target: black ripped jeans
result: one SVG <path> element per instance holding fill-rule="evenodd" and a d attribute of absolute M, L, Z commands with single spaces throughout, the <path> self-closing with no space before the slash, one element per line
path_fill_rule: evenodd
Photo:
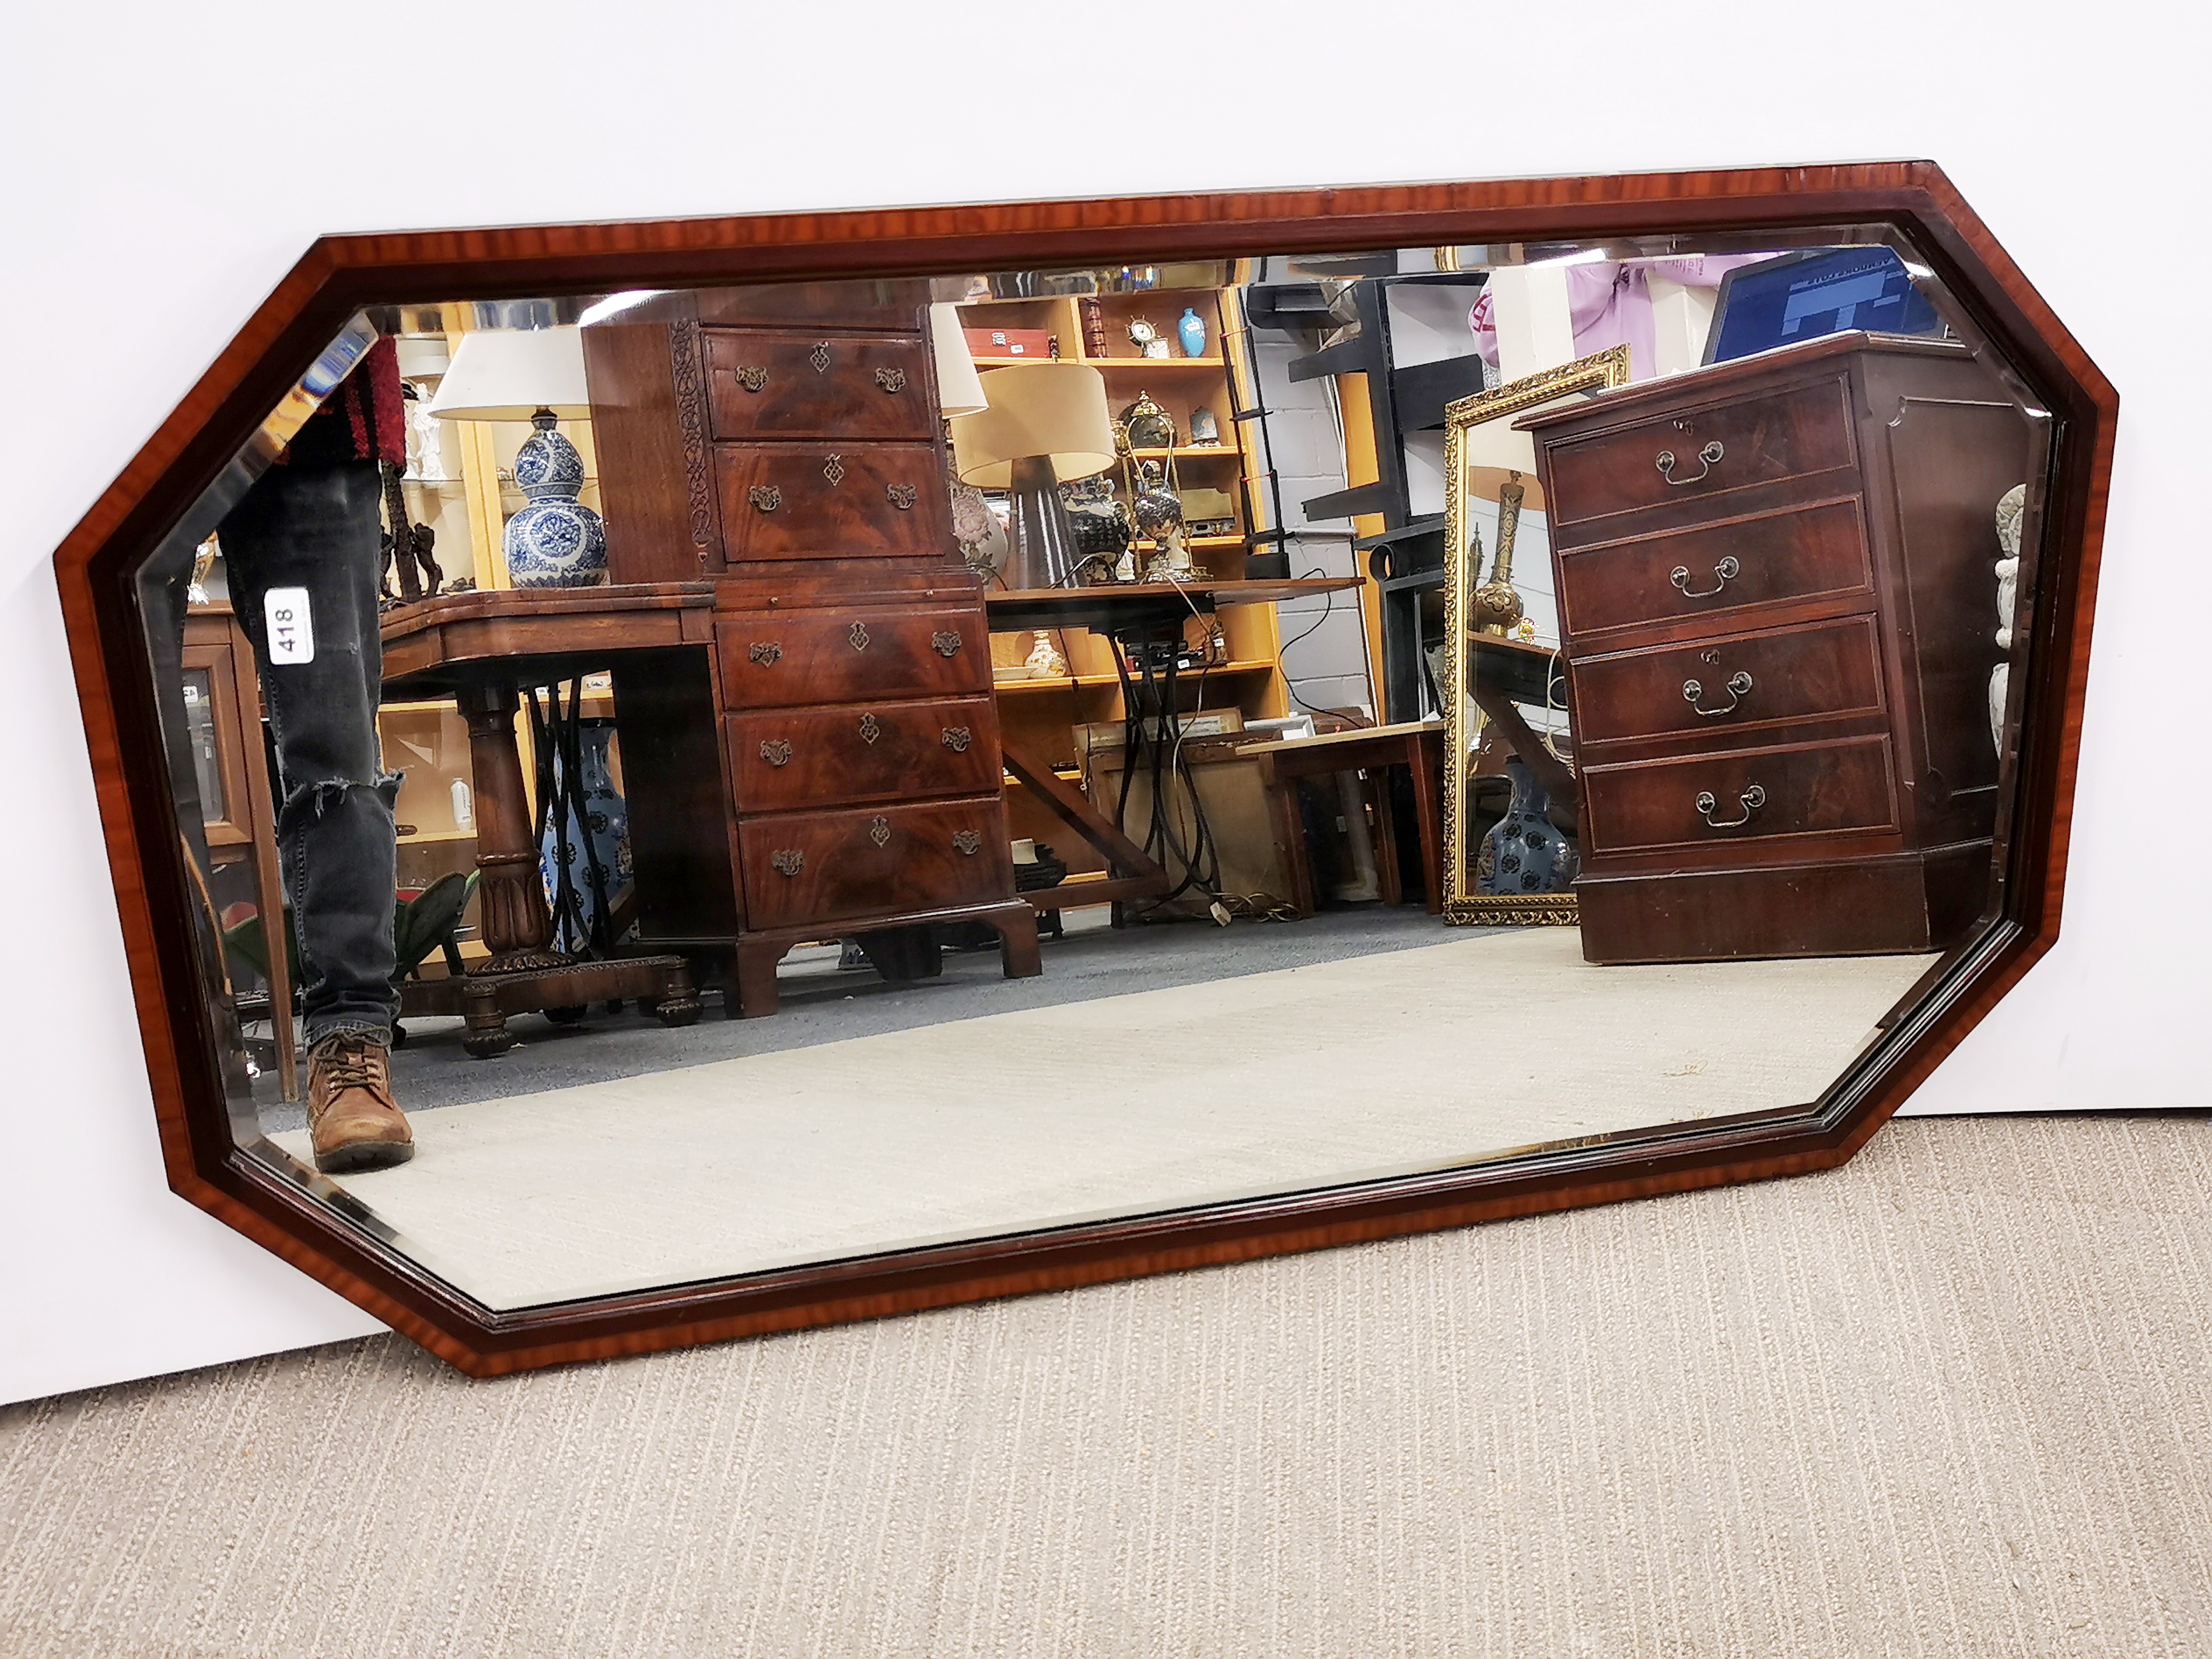
<path fill-rule="evenodd" d="M 399 1002 L 394 984 L 395 807 L 399 777 L 383 772 L 376 718 L 381 692 L 380 468 L 373 460 L 325 465 L 273 465 L 226 516 L 217 532 L 234 607 L 255 649 L 278 763 L 278 856 L 301 949 L 305 1037 L 310 1045 L 337 1032 L 362 1032 L 387 1045 Z M 271 662 L 265 597 L 270 589 L 305 588 L 312 626 L 312 661 Z"/>

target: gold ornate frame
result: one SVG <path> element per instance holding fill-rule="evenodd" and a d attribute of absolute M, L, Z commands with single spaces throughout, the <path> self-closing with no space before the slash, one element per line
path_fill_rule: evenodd
<path fill-rule="evenodd" d="M 1573 895 L 1480 895 L 1470 890 L 1467 876 L 1467 816 L 1461 805 L 1471 781 L 1468 773 L 1468 748 L 1480 728 L 1467 729 L 1464 594 L 1482 573 L 1467 569 L 1468 503 L 1464 462 L 1467 434 L 1474 427 L 1527 414 L 1566 396 L 1626 386 L 1630 373 L 1628 346 L 1623 344 L 1455 401 L 1446 406 L 1444 465 L 1446 498 L 1444 611 L 1446 684 L 1440 687 L 1447 744 L 1443 798 L 1443 919 L 1449 924 L 1498 926 L 1572 925 L 1578 920 Z"/>

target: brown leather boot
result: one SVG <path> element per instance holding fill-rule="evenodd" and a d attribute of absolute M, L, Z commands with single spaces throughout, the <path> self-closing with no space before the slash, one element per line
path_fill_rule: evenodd
<path fill-rule="evenodd" d="M 341 1032 L 321 1039 L 310 1051 L 308 1115 L 316 1166 L 325 1173 L 362 1171 L 396 1165 L 410 1158 L 415 1152 L 410 1125 L 392 1098 L 386 1048 L 358 1033 Z"/>

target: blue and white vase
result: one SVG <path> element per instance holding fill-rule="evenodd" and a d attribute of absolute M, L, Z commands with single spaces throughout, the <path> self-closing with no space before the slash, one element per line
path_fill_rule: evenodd
<path fill-rule="evenodd" d="M 1547 817 L 1548 794 L 1518 757 L 1509 757 L 1505 763 L 1513 793 L 1506 814 L 1488 831 L 1478 863 L 1476 890 L 1482 895 L 1517 896 L 1560 893 L 1570 890 L 1580 867 L 1577 850 Z"/>
<path fill-rule="evenodd" d="M 1178 336 L 1185 356 L 1191 358 L 1204 358 L 1206 349 L 1206 326 L 1194 308 L 1187 307 L 1177 325 Z"/>
<path fill-rule="evenodd" d="M 540 867 L 555 923 L 555 950 L 579 953 L 589 945 L 601 897 L 591 881 L 591 855 L 595 855 L 610 904 L 635 879 L 626 804 L 614 785 L 610 756 L 615 727 L 611 720 L 585 720 L 580 726 L 580 775 L 585 811 L 580 816 L 572 804 L 565 813 L 568 887 L 574 900 L 574 909 L 562 903 L 562 840 L 559 825 L 550 814 L 540 848 Z M 563 757 L 556 750 L 553 763 L 556 786 L 565 791 Z"/>
<path fill-rule="evenodd" d="M 503 541 L 504 555 L 511 580 L 517 587 L 596 585 L 607 580 L 607 547 L 601 516 L 577 499 L 586 477 L 582 459 L 574 444 L 556 429 L 556 416 L 542 409 L 532 419 L 536 431 L 520 447 L 513 474 L 526 498 L 526 505 L 507 521 Z"/>

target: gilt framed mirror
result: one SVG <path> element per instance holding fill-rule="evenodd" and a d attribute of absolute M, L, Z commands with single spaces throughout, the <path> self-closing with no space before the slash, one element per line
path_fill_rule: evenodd
<path fill-rule="evenodd" d="M 313 246 L 55 556 L 171 1185 L 465 1370 L 485 1375 L 1826 1168 L 1848 1159 L 2054 938 L 2117 396 L 1934 164 L 1896 163 L 332 237 Z"/>

